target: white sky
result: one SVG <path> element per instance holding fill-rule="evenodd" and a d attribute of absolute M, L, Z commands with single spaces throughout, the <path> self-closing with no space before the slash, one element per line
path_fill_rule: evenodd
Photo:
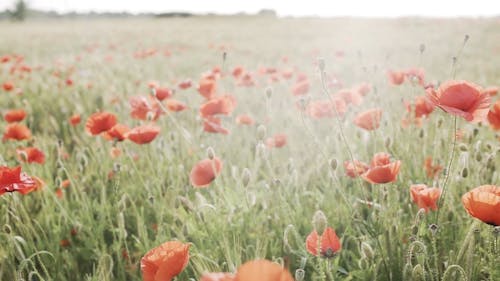
<path fill-rule="evenodd" d="M 154 12 L 183 11 L 199 13 L 212 12 L 227 14 L 241 12 L 253 13 L 264 8 L 276 10 L 280 16 L 304 16 L 308 15 L 329 16 L 359 16 L 392 17 L 412 15 L 439 17 L 468 16 L 500 16 L 500 0 L 494 0 L 369 0 L 242 0 L 105 0 L 26 0 L 32 8 L 44 10 L 54 10 L 60 12 L 77 11 L 81 12 L 94 11 L 107 11 L 118 12 L 125 11 L 134 13 L 143 12 Z M 17 0 L 0 0 L 0 10 L 12 7 Z"/>

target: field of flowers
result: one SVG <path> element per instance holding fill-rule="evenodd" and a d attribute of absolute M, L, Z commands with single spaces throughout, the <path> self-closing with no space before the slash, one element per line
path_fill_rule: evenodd
<path fill-rule="evenodd" d="M 0 280 L 168 281 L 173 280 L 228 281 L 345 280 L 500 280 L 500 122 L 500 101 L 497 94 L 500 83 L 500 21 L 496 19 L 401 19 L 397 20 L 313 19 L 280 19 L 249 17 L 204 17 L 183 19 L 50 20 L 21 23 L 0 22 L 0 210 Z"/>

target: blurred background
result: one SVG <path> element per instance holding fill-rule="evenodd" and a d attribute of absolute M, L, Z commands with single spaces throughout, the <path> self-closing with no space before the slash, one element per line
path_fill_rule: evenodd
<path fill-rule="evenodd" d="M 406 17 L 410 16 L 425 17 L 500 17 L 500 1 L 477 0 L 473 1 L 455 1 L 451 0 L 437 1 L 430 0 L 410 1 L 385 0 L 371 1 L 363 0 L 341 1 L 327 1 L 313 0 L 296 2 L 272 0 L 239 1 L 221 0 L 210 1 L 188 0 L 181 1 L 131 0 L 115 1 L 109 0 L 1 0 L 0 5 L 0 19 L 6 19 L 23 20 L 27 18 L 54 17 L 96 17 L 100 16 L 129 17 L 135 16 L 152 17 L 184 17 L 200 15 L 261 15 L 283 17 Z"/>

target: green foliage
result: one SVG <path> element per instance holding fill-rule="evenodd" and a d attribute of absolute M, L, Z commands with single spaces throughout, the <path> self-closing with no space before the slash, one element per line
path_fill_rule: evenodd
<path fill-rule="evenodd" d="M 139 262 L 144 253 L 166 241 L 175 239 L 191 243 L 189 264 L 176 280 L 198 279 L 205 271 L 234 271 L 246 261 L 262 257 L 287 265 L 291 273 L 305 274 L 304 280 L 500 280 L 498 230 L 473 220 L 465 211 L 460 200 L 461 195 L 477 185 L 499 183 L 499 141 L 487 125 L 471 125 L 460 119 L 457 127 L 463 131 L 450 172 L 447 195 L 441 210 L 437 230 L 430 230 L 429 226 L 436 223 L 436 212 L 420 212 L 408 194 L 410 183 L 443 184 L 443 174 L 436 180 L 427 178 L 422 166 L 428 155 L 445 167 L 451 151 L 454 119 L 437 109 L 418 127 L 401 128 L 400 121 L 407 112 L 401 101 L 425 94 L 420 87 L 409 82 L 397 87 L 387 84 L 386 70 L 419 67 L 425 68 L 427 82 L 450 80 L 451 57 L 460 49 L 465 30 L 471 36 L 456 65 L 456 76 L 486 86 L 500 84 L 498 51 L 500 23 L 496 20 L 392 20 L 233 18 L 194 18 L 154 20 L 148 19 L 42 22 L 22 24 L 0 22 L 0 54 L 19 54 L 25 56 L 23 63 L 33 67 L 32 73 L 10 74 L 11 63 L 0 65 L 0 82 L 11 81 L 23 92 L 0 92 L 1 114 L 8 108 L 24 108 L 28 114 L 26 122 L 35 138 L 28 142 L 5 142 L 0 145 L 0 165 L 19 166 L 15 151 L 19 146 L 34 145 L 47 153 L 45 165 L 22 164 L 24 171 L 45 180 L 45 189 L 25 195 L 4 193 L 0 198 L 0 280 L 97 280 L 102 281 L 141 280 Z M 163 129 L 157 139 L 149 145 L 140 146 L 130 142 L 115 143 L 86 134 L 83 123 L 73 128 L 67 120 L 73 113 L 80 113 L 84 122 L 89 115 L 100 110 L 114 112 L 122 123 L 132 126 L 142 123 L 131 118 L 128 100 L 131 96 L 149 94 L 148 82 L 155 79 L 162 85 L 173 87 L 181 80 L 191 78 L 195 85 L 201 73 L 220 65 L 225 74 L 219 81 L 220 93 L 233 93 L 238 101 L 236 114 L 249 113 L 265 127 L 264 138 L 286 131 L 289 143 L 281 149 L 263 148 L 264 153 L 257 154 L 257 127 L 236 126 L 233 117 L 222 117 L 223 124 L 233 132 L 228 136 L 201 132 L 198 108 L 204 100 L 194 88 L 185 91 L 177 90 L 174 98 L 188 103 L 188 110 L 161 117 L 156 123 Z M 274 66 L 280 71 L 296 67 L 311 78 L 311 99 L 325 99 L 315 62 L 318 55 L 324 57 L 326 74 L 335 76 L 348 88 L 364 81 L 374 87 L 360 107 L 352 107 L 339 122 L 333 119 L 313 120 L 296 110 L 296 101 L 289 92 L 294 80 L 281 79 L 272 85 L 272 95 L 265 95 L 269 76 L 261 76 L 257 87 L 238 87 L 229 72 L 239 64 L 255 74 L 261 66 Z M 383 185 L 372 185 L 345 176 L 343 163 L 351 158 L 338 128 L 340 124 L 354 158 L 368 162 L 375 152 L 385 151 L 403 162 L 397 182 Z M 342 250 L 331 260 L 315 257 L 306 251 L 305 238 L 313 230 L 312 217 L 317 210 L 321 210 L 342 241 Z M 191 167 L 206 155 L 206 147 L 211 147 L 224 163 L 222 174 L 207 188 L 194 189 L 188 179 Z M 375 132 L 365 132 L 351 124 L 357 112 L 373 107 L 384 108 L 382 126 Z M 133 54 L 151 48 L 158 49 L 154 56 L 138 60 Z M 68 179 L 71 183 L 58 198 L 56 194 L 61 182 Z M 116 158 L 109 156 L 113 146 L 121 149 L 122 155 Z M 75 81 L 71 87 L 64 83 L 68 77 Z M 228 53 L 222 66 L 222 48 Z M 425 52 L 420 52 L 420 43 L 425 43 Z M 2 130 L 6 123 L 0 120 Z"/>

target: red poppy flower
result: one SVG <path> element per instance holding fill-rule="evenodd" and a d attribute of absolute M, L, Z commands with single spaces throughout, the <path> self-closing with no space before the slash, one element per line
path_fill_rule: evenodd
<path fill-rule="evenodd" d="M 292 92 L 294 96 L 304 95 L 308 93 L 310 88 L 310 84 L 306 77 L 306 79 L 305 80 L 299 81 L 291 88 L 291 92 Z"/>
<path fill-rule="evenodd" d="M 198 88 L 198 92 L 204 97 L 207 99 L 209 99 L 213 98 L 216 94 L 217 87 L 216 82 L 215 80 L 206 78 L 202 78 L 199 82 Z"/>
<path fill-rule="evenodd" d="M 278 264 L 270 261 L 264 260 L 254 260 L 245 263 L 239 267 L 234 280 L 237 281 L 293 281 L 294 279 L 288 271 Z"/>
<path fill-rule="evenodd" d="M 222 122 L 221 119 L 213 116 L 206 116 L 208 117 L 204 118 L 203 129 L 205 132 L 214 133 L 229 134 L 229 130 L 228 130 L 221 125 Z"/>
<path fill-rule="evenodd" d="M 9 123 L 18 122 L 22 121 L 26 117 L 26 113 L 24 110 L 20 109 L 15 109 L 7 111 L 4 115 L 4 120 Z"/>
<path fill-rule="evenodd" d="M 405 73 L 400 71 L 388 71 L 387 75 L 388 75 L 389 82 L 393 85 L 400 85 L 404 82 L 405 78 Z"/>
<path fill-rule="evenodd" d="M 168 99 L 166 102 L 166 106 L 168 110 L 175 112 L 179 112 L 184 110 L 187 109 L 187 105 L 184 103 L 180 101 L 173 99 Z"/>
<path fill-rule="evenodd" d="M 37 148 L 33 147 L 27 147 L 25 148 L 20 148 L 16 150 L 16 151 L 19 161 L 25 162 L 32 163 L 44 164 L 45 160 L 45 155 L 42 151 Z"/>
<path fill-rule="evenodd" d="M 386 153 L 377 153 L 374 157 L 371 162 L 370 168 L 363 174 L 361 176 L 363 179 L 373 184 L 380 184 L 392 182 L 396 181 L 398 173 L 400 169 L 401 161 L 390 162 L 390 155 Z"/>
<path fill-rule="evenodd" d="M 414 105 L 412 105 L 408 103 L 406 103 L 406 108 L 408 112 L 412 112 L 412 108 L 414 110 L 415 114 L 415 118 L 427 117 L 429 115 L 433 112 L 435 107 L 434 105 L 427 97 L 423 96 L 417 96 L 415 99 Z"/>
<path fill-rule="evenodd" d="M 8 81 L 7 81 L 3 83 L 3 89 L 8 92 L 12 91 L 14 88 L 14 84 L 12 82 Z"/>
<path fill-rule="evenodd" d="M 314 230 L 307 236 L 306 241 L 306 248 L 309 253 L 316 256 L 318 255 L 318 249 L 320 249 L 321 256 L 326 258 L 330 258 L 340 251 L 342 247 L 340 241 L 335 232 L 331 227 L 327 227 L 323 233 L 320 238 L 318 238 L 318 234 L 316 230 Z M 319 243 L 318 239 L 321 239 Z"/>
<path fill-rule="evenodd" d="M 31 132 L 25 125 L 18 123 L 9 123 L 6 127 L 3 136 L 2 141 L 11 140 L 17 140 L 17 141 L 29 139 L 32 137 Z"/>
<path fill-rule="evenodd" d="M 215 272 L 211 273 L 206 273 L 201 276 L 200 281 L 233 281 L 235 280 L 235 276 L 233 274 L 225 272 Z"/>
<path fill-rule="evenodd" d="M 424 162 L 424 167 L 426 174 L 428 178 L 433 179 L 437 177 L 439 173 L 443 170 L 443 167 L 442 166 L 437 164 L 433 164 L 433 162 L 432 157 L 427 157 Z"/>
<path fill-rule="evenodd" d="M 267 139 L 266 141 L 266 145 L 269 147 L 273 147 L 280 148 L 286 145 L 287 143 L 287 135 L 285 134 L 276 134 L 272 137 Z"/>
<path fill-rule="evenodd" d="M 117 141 L 122 141 L 126 139 L 126 135 L 130 130 L 131 129 L 127 126 L 119 123 L 117 123 L 110 129 L 103 134 L 104 138 L 110 141 L 116 140 Z"/>
<path fill-rule="evenodd" d="M 245 114 L 241 114 L 236 117 L 235 122 L 240 125 L 253 125 L 255 123 L 254 119 L 250 116 Z"/>
<path fill-rule="evenodd" d="M 153 141 L 159 133 L 160 131 L 160 127 L 153 125 L 143 125 L 135 127 L 126 133 L 126 138 L 137 144 L 147 144 Z"/>
<path fill-rule="evenodd" d="M 363 97 L 358 91 L 350 89 L 343 89 L 336 93 L 336 95 L 344 101 L 346 105 L 352 104 L 353 105 L 360 105 L 363 101 Z"/>
<path fill-rule="evenodd" d="M 189 250 L 190 244 L 185 244 L 178 241 L 169 241 L 147 252 L 141 259 L 141 269 L 143 277 L 143 281 L 169 281 L 182 272 L 189 262 Z"/>
<path fill-rule="evenodd" d="M 205 159 L 195 164 L 190 173 L 190 180 L 191 184 L 195 187 L 200 187 L 198 188 L 206 187 L 220 174 L 223 166 L 222 161 L 216 157 L 212 159 L 214 160 L 209 159 Z"/>
<path fill-rule="evenodd" d="M 4 166 L 0 166 L 0 195 L 1 195 L 7 192 L 18 192 L 24 195 L 36 189 L 40 186 L 34 178 L 29 176 L 22 172 L 20 166 L 11 168 Z"/>
<path fill-rule="evenodd" d="M 234 68 L 232 72 L 233 77 L 237 78 L 241 76 L 244 72 L 244 71 L 243 67 L 239 66 L 238 66 Z"/>
<path fill-rule="evenodd" d="M 183 90 L 190 88 L 192 85 L 192 81 L 189 79 L 183 81 L 178 84 L 178 87 Z"/>
<path fill-rule="evenodd" d="M 171 98 L 173 94 L 173 91 L 168 88 L 156 88 L 156 98 L 161 101 L 163 101 L 165 99 Z"/>
<path fill-rule="evenodd" d="M 380 122 L 382 115 L 382 110 L 378 108 L 374 108 L 376 109 L 372 109 L 359 113 L 355 118 L 354 122 L 357 126 L 366 130 L 374 130 L 380 127 Z"/>
<path fill-rule="evenodd" d="M 492 129 L 493 128 L 495 130 L 500 130 L 500 100 L 498 100 L 493 106 L 488 113 L 487 118 Z"/>
<path fill-rule="evenodd" d="M 369 166 L 363 162 L 356 160 L 354 160 L 354 165 L 352 161 L 345 161 L 344 164 L 344 168 L 346 173 L 348 177 L 354 178 L 366 172 L 369 168 Z"/>
<path fill-rule="evenodd" d="M 81 122 L 81 118 L 80 114 L 76 114 L 72 115 L 69 119 L 69 121 L 72 126 L 76 126 L 77 125 Z"/>
<path fill-rule="evenodd" d="M 462 202 L 465 208 L 470 215 L 488 224 L 496 226 L 500 226 L 500 186 L 488 185 L 484 185 L 475 188 L 470 191 L 466 193 L 462 196 Z"/>
<path fill-rule="evenodd" d="M 432 103 L 444 110 L 445 112 L 462 117 L 469 122 L 479 122 L 485 120 L 486 116 L 487 116 L 491 100 L 489 95 L 482 92 L 481 88 L 467 81 L 456 81 L 452 80 L 441 84 L 437 91 L 436 91 L 429 87 L 426 91 L 427 95 Z"/>
<path fill-rule="evenodd" d="M 149 101 L 146 97 L 142 96 L 134 96 L 129 99 L 129 104 L 131 108 L 130 114 L 132 118 L 140 120 L 147 120 L 148 116 L 150 112 L 154 114 L 153 119 L 156 120 L 159 116 L 159 112 L 156 111 L 151 105 Z"/>
<path fill-rule="evenodd" d="M 321 100 L 310 102 L 307 106 L 306 111 L 307 115 L 317 119 L 324 118 L 328 118 L 335 117 L 335 113 L 342 115 L 346 113 L 347 109 L 346 104 L 343 99 L 339 98 L 333 98 L 333 100 L 327 99 L 329 100 Z"/>
<path fill-rule="evenodd" d="M 409 79 L 407 80 L 413 81 L 414 79 L 417 80 L 418 84 L 420 85 L 424 85 L 424 81 L 425 73 L 423 69 L 419 68 L 411 68 L 404 71 L 405 76 Z"/>
<path fill-rule="evenodd" d="M 110 129 L 117 123 L 117 118 L 114 114 L 107 112 L 96 112 L 98 113 L 93 113 L 87 120 L 85 127 L 86 131 L 91 135 L 97 135 Z"/>
<path fill-rule="evenodd" d="M 216 97 L 208 101 L 201 105 L 200 110 L 200 116 L 205 117 L 212 115 L 221 114 L 226 115 L 230 115 L 235 108 L 237 103 L 235 98 L 230 95 L 224 95 L 226 96 Z"/>
<path fill-rule="evenodd" d="M 417 204 L 418 207 L 425 210 L 427 212 L 430 210 L 437 210 L 438 206 L 437 205 L 438 200 L 441 194 L 441 189 L 433 187 L 429 187 L 423 184 L 410 185 L 410 193 L 412 201 Z"/>
<path fill-rule="evenodd" d="M 366 96 L 371 90 L 371 85 L 365 82 L 353 88 L 363 96 Z"/>

